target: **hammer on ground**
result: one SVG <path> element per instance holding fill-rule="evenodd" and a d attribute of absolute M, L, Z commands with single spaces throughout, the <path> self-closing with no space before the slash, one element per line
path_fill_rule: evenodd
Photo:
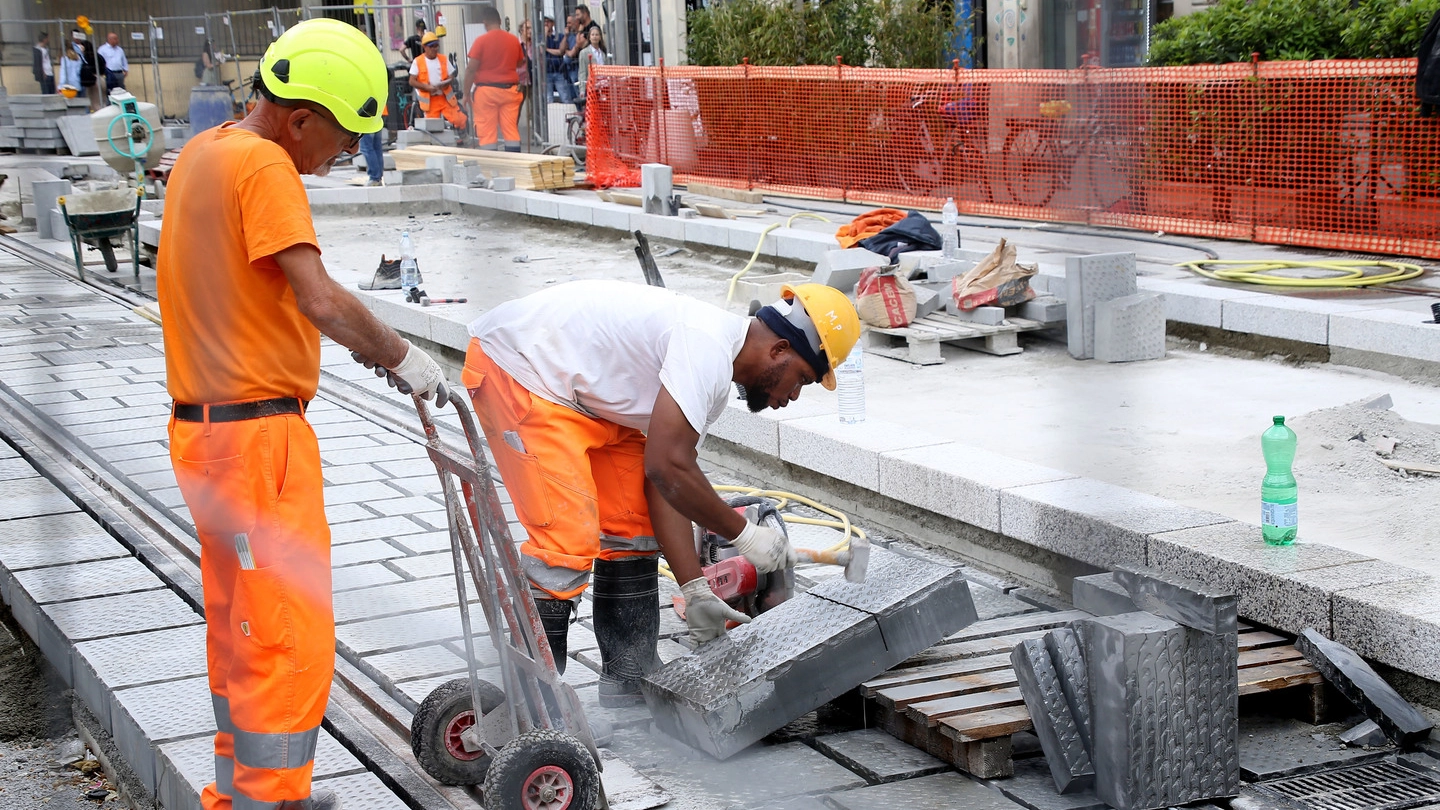
<path fill-rule="evenodd" d="M 870 548 L 868 539 L 857 536 L 851 539 L 848 550 L 839 551 L 800 549 L 795 550 L 798 561 L 843 566 L 845 579 L 853 583 L 864 583 L 867 572 Z"/>

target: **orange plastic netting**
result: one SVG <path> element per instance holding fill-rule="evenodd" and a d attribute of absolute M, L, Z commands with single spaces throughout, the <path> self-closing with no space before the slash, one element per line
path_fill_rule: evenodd
<path fill-rule="evenodd" d="M 596 67 L 587 105 L 587 171 L 597 186 L 638 185 L 640 163 L 661 162 L 674 166 L 677 182 L 694 181 L 827 200 L 937 209 L 952 195 L 962 213 L 1103 225 L 1354 251 L 1440 257 L 1440 117 L 1420 119 L 1414 92 L 1415 59 L 1245 63 L 1168 68 L 938 71 L 818 67 Z"/>

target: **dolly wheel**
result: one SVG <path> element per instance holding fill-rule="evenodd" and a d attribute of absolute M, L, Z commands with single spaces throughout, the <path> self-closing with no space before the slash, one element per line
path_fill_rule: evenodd
<path fill-rule="evenodd" d="M 594 759 L 587 748 L 577 739 L 557 730 L 545 729 L 524 733 L 505 746 L 494 759 L 485 780 L 484 797 L 486 810 L 594 810 L 598 800 L 599 772 Z"/>
<path fill-rule="evenodd" d="M 477 722 L 477 714 L 472 710 L 469 679 L 459 678 L 443 684 L 428 695 L 414 716 L 411 732 L 412 752 L 424 770 L 439 782 L 451 785 L 478 785 L 484 781 L 492 760 L 483 750 L 467 751 L 460 736 Z M 481 714 L 487 713 L 505 702 L 503 690 L 481 679 L 478 683 L 481 700 Z"/>

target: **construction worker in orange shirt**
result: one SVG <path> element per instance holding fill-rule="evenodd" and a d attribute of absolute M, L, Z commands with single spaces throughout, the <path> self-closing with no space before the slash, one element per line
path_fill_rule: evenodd
<path fill-rule="evenodd" d="M 594 629 L 602 664 L 598 690 L 601 705 L 611 707 L 639 703 L 641 678 L 658 663 L 658 554 L 663 553 L 682 592 L 691 638 L 701 644 L 724 634 L 727 621 L 749 622 L 711 591 L 697 555 L 691 521 L 726 538 L 764 574 L 793 565 L 793 551 L 782 531 L 749 521 L 719 498 L 698 466 L 697 447 L 741 384 L 751 410 L 786 407 L 811 382 L 835 389 L 834 368 L 846 359 L 860 334 L 857 311 L 841 291 L 815 283 L 783 288 L 782 299 L 747 318 L 665 289 L 615 281 L 579 281 L 553 287 L 495 307 L 470 324 L 470 340 L 462 378 L 527 538 L 521 547 L 521 562 L 558 668 L 565 670 L 568 631 L 580 594 L 592 584 Z"/>
<path fill-rule="evenodd" d="M 439 37 L 433 32 L 426 32 L 421 39 L 422 54 L 413 60 L 409 72 L 409 85 L 415 89 L 418 101 L 427 118 L 444 118 L 455 129 L 464 131 L 467 120 L 456 99 L 454 69 L 440 49 Z"/>
<path fill-rule="evenodd" d="M 330 535 L 324 508 L 318 439 L 303 415 L 318 386 L 321 334 L 381 363 L 401 387 L 444 402 L 448 396 L 438 364 L 372 316 L 362 303 L 326 275 L 300 174 L 326 175 L 340 154 L 356 152 L 360 135 L 379 130 L 388 74 L 382 55 L 360 31 L 335 19 L 318 18 L 295 24 L 268 47 L 256 76 L 260 99 L 246 118 L 205 132 L 184 146 L 171 172 L 157 266 L 169 394 L 175 399 L 168 431 L 172 464 L 199 538 L 207 629 L 207 663 L 215 717 L 215 780 L 201 792 L 204 810 L 334 810 L 340 805 L 331 791 L 311 791 L 312 762 L 332 680 L 335 642 L 331 590 Z"/>
<path fill-rule="evenodd" d="M 520 152 L 518 119 L 523 96 L 519 89 L 519 69 L 526 61 L 519 38 L 502 29 L 500 16 L 495 6 L 486 4 L 480 7 L 479 17 L 487 32 L 476 38 L 470 47 L 462 86 L 469 92 L 473 86 L 471 111 L 474 119 L 478 144 L 480 149 L 497 150 L 503 145 L 505 151 Z"/>

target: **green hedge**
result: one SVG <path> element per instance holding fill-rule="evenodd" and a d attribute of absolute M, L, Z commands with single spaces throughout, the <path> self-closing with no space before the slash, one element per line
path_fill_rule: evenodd
<path fill-rule="evenodd" d="M 687 63 L 694 65 L 735 65 L 746 59 L 757 65 L 832 64 L 836 56 L 853 66 L 936 68 L 944 66 L 944 46 L 951 27 L 951 5 L 935 0 L 824 0 L 818 3 L 783 0 L 723 0 L 711 6 L 687 14 Z"/>
<path fill-rule="evenodd" d="M 1352 6 L 1351 0 L 1224 0 L 1202 12 L 1168 20 L 1156 26 L 1149 55 L 1150 65 L 1177 65 L 1248 61 L 1254 51 L 1264 60 L 1302 60 L 1402 57 L 1415 57 L 1423 30 L 1440 6 L 1440 0 L 1360 0 Z"/>

